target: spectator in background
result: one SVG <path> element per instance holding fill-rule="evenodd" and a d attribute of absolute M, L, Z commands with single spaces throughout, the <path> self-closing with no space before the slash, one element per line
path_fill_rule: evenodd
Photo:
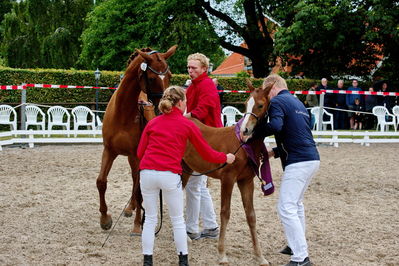
<path fill-rule="evenodd" d="M 218 83 L 218 79 L 217 78 L 213 78 L 212 80 L 216 86 L 216 88 L 217 88 L 220 100 L 221 108 L 225 107 L 223 106 L 223 102 L 224 88 Z"/>
<path fill-rule="evenodd" d="M 351 114 L 353 114 L 354 126 L 354 130 L 358 129 L 361 130 L 362 128 L 362 126 L 364 114 L 359 112 L 355 112 Z M 355 98 L 354 105 L 354 111 L 363 111 L 363 107 L 360 102 L 360 100 L 359 98 Z"/>
<path fill-rule="evenodd" d="M 328 112 L 332 113 L 335 118 L 335 110 L 328 109 L 331 108 L 335 108 L 335 94 L 331 93 L 325 93 L 324 96 L 324 101 L 323 105 L 327 110 Z M 328 81 L 326 78 L 322 78 L 321 81 L 321 85 L 319 85 L 316 89 L 316 91 L 328 90 L 332 90 L 333 89 L 328 86 Z M 326 114 L 324 114 L 323 120 L 328 120 L 328 118 Z M 318 102 L 321 104 L 321 101 Z"/>
<path fill-rule="evenodd" d="M 355 100 L 357 97 L 359 100 L 361 105 L 363 105 L 363 100 L 362 95 L 354 94 L 347 94 L 346 97 L 346 104 L 349 110 L 353 111 L 354 110 Z M 362 89 L 358 87 L 358 81 L 357 79 L 353 79 L 352 84 L 352 86 L 348 88 L 348 91 L 362 91 Z M 353 112 L 349 112 L 348 114 L 350 125 L 350 129 L 354 129 L 354 119 Z"/>
<path fill-rule="evenodd" d="M 371 113 L 373 108 L 374 107 L 378 104 L 377 101 L 377 96 L 375 95 L 365 95 L 365 111 Z M 364 129 L 373 129 L 375 124 L 375 116 L 372 114 L 366 114 L 364 118 Z M 370 86 L 369 91 L 370 92 L 374 92 L 374 88 Z"/>
<path fill-rule="evenodd" d="M 347 114 L 343 111 L 336 110 L 334 118 L 334 128 L 338 130 L 339 129 L 347 129 Z M 347 109 L 346 102 L 346 94 L 336 94 L 335 101 L 335 108 L 342 110 L 346 110 Z M 344 85 L 344 81 L 342 80 L 338 80 L 336 90 L 345 90 Z"/>
<path fill-rule="evenodd" d="M 380 95 L 382 96 L 378 96 L 378 105 L 385 106 L 388 110 L 389 112 L 393 111 L 391 110 L 393 106 L 392 102 L 393 97 L 391 96 L 390 96 Z M 389 92 L 388 85 L 386 82 L 384 82 L 381 87 L 381 92 Z"/>
<path fill-rule="evenodd" d="M 304 103 L 306 108 L 308 108 L 310 109 L 307 109 L 310 117 L 310 127 L 312 130 L 315 120 L 314 114 L 313 116 L 311 113 L 311 108 L 318 106 L 318 99 L 316 94 L 308 94 L 307 93 L 306 98 Z M 316 91 L 317 85 L 316 83 L 312 83 L 310 88 L 309 89 L 310 92 Z"/>

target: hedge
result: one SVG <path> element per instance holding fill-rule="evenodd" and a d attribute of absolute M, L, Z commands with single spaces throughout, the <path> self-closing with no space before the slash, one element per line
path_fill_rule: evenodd
<path fill-rule="evenodd" d="M 0 85 L 19 85 L 25 83 L 52 84 L 72 85 L 95 86 L 94 71 L 72 70 L 40 69 L 17 69 L 0 67 Z M 95 103 L 95 89 L 67 89 L 45 88 L 27 88 L 27 103 L 45 103 L 51 105 L 51 103 L 63 103 L 68 107 L 74 107 L 78 103 Z M 245 78 L 239 77 L 218 77 L 219 84 L 226 90 L 244 90 L 247 88 Z M 110 71 L 102 71 L 99 86 L 110 87 L 115 87 L 119 82 L 119 77 L 124 72 Z M 319 83 L 319 80 L 305 79 L 287 79 L 287 84 L 290 90 L 307 90 L 313 82 Z M 241 110 L 243 106 L 237 104 L 244 102 L 248 95 L 245 93 L 226 93 L 222 95 L 223 102 L 227 104 L 238 105 Z M 19 103 L 21 98 L 21 91 L 0 90 L 0 103 Z M 112 95 L 113 90 L 100 90 L 99 102 L 106 104 L 101 104 L 99 109 L 104 110 L 108 101 Z M 178 74 L 172 76 L 171 84 L 179 85 L 183 85 L 189 77 L 188 75 Z M 262 79 L 251 79 L 255 87 L 262 85 Z M 336 81 L 330 81 L 330 84 L 336 84 Z M 366 88 L 366 84 L 361 84 L 362 88 Z M 350 86 L 350 83 L 344 85 Z"/>

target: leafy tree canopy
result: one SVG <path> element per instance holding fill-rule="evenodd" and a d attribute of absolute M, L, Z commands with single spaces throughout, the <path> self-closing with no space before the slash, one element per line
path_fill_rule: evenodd
<path fill-rule="evenodd" d="M 135 48 L 150 47 L 157 50 L 164 51 L 174 44 L 178 44 L 179 48 L 174 56 L 169 60 L 173 73 L 186 73 L 186 58 L 190 53 L 201 52 L 205 54 L 216 64 L 220 63 L 224 56 L 223 52 L 209 33 L 206 26 L 196 18 L 189 4 L 181 2 L 178 9 L 168 1 L 150 0 L 146 1 L 136 0 L 109 0 L 96 7 L 89 15 L 87 20 L 88 26 L 82 35 L 83 46 L 80 61 L 81 67 L 92 68 L 98 68 L 113 70 L 123 70 L 126 66 L 126 61 Z"/>
<path fill-rule="evenodd" d="M 285 26 L 280 28 L 276 35 L 275 53 L 283 57 L 285 61 L 292 65 L 294 74 L 302 72 L 307 76 L 317 78 L 348 74 L 361 76 L 369 73 L 376 65 L 378 52 L 372 44 L 366 39 L 366 24 L 367 10 L 362 5 L 354 5 L 353 1 L 316 0 L 312 1 L 299 1 L 293 8 L 295 11 L 295 15 L 290 22 L 285 23 Z"/>
<path fill-rule="evenodd" d="M 1 48 L 2 54 L 9 66 L 26 68 L 31 67 L 45 67 L 68 68 L 73 66 L 77 59 L 80 52 L 80 45 L 79 38 L 82 32 L 84 25 L 83 20 L 88 12 L 93 7 L 93 0 L 27 0 L 14 4 L 11 12 L 7 13 L 2 22 L 3 38 Z"/>

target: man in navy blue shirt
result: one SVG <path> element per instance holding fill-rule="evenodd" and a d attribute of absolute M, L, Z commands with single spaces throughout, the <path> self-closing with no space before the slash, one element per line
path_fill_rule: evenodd
<path fill-rule="evenodd" d="M 269 157 L 280 158 L 284 171 L 281 183 L 278 205 L 278 212 L 283 225 L 288 245 L 285 249 L 280 252 L 291 255 L 291 259 L 287 266 L 302 265 L 311 265 L 309 258 L 305 233 L 305 217 L 303 201 L 304 194 L 311 180 L 318 170 L 320 163 L 320 158 L 311 131 L 309 124 L 309 115 L 303 104 L 289 92 L 285 80 L 279 76 L 274 74 L 267 77 L 264 81 L 263 88 L 271 88 L 269 95 L 270 103 L 268 114 L 269 122 L 266 118 L 259 122 L 255 129 L 253 139 L 267 136 L 274 135 L 278 146 L 269 151 Z"/>

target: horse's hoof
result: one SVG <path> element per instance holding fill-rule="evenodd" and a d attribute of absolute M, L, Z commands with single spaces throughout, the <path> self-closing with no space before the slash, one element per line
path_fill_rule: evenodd
<path fill-rule="evenodd" d="M 131 232 L 130 235 L 131 237 L 140 236 L 141 236 L 141 233 L 133 232 Z"/>
<path fill-rule="evenodd" d="M 124 210 L 123 215 L 124 213 L 124 217 L 131 217 L 132 215 L 132 210 Z"/>
<path fill-rule="evenodd" d="M 270 266 L 269 262 L 262 256 L 259 261 L 260 261 L 260 266 Z"/>
<path fill-rule="evenodd" d="M 111 217 L 110 215 L 106 215 L 108 216 L 104 219 L 100 218 L 100 225 L 103 230 L 109 230 L 112 226 L 113 222 Z"/>
<path fill-rule="evenodd" d="M 134 226 L 130 234 L 130 236 L 141 236 L 142 232 L 141 227 L 139 226 L 134 225 Z"/>
<path fill-rule="evenodd" d="M 227 257 L 224 257 L 220 259 L 219 264 L 220 265 L 229 265 L 229 263 Z"/>

